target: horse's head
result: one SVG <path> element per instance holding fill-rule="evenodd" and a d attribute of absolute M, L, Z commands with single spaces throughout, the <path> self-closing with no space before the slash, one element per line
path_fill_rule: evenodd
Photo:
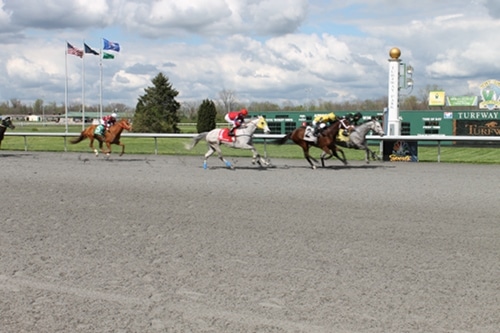
<path fill-rule="evenodd" d="M 12 129 L 15 129 L 15 125 L 12 122 L 11 117 L 7 117 L 3 119 L 2 120 L 1 122 L 2 126 Z"/>
<path fill-rule="evenodd" d="M 263 132 L 267 134 L 271 132 L 271 131 L 268 126 L 266 119 L 262 116 L 259 116 L 258 118 L 254 120 L 256 123 L 256 127 L 263 130 Z"/>
<path fill-rule="evenodd" d="M 382 136 L 386 135 L 385 134 L 381 124 L 376 118 L 373 118 L 371 121 L 372 125 L 371 126 L 371 130 L 376 134 Z"/>
<path fill-rule="evenodd" d="M 128 131 L 130 131 L 132 130 L 132 126 L 128 119 L 121 119 L 117 124 L 124 129 Z"/>

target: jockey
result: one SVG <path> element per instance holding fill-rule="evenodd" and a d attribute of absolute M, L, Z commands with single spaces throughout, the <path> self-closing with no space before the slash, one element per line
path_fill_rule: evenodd
<path fill-rule="evenodd" d="M 354 114 L 350 113 L 343 117 L 349 121 L 349 127 L 348 125 L 346 129 L 345 127 L 343 134 L 346 136 L 348 136 L 351 132 L 355 130 L 355 126 L 358 126 L 358 122 L 362 119 L 363 115 L 359 112 L 358 112 Z"/>
<path fill-rule="evenodd" d="M 229 136 L 234 136 L 234 130 L 240 127 L 244 122 L 244 118 L 248 115 L 248 111 L 244 108 L 239 111 L 232 111 L 227 113 L 224 118 L 228 123 L 232 125 L 232 127 L 229 132 Z"/>
<path fill-rule="evenodd" d="M 327 125 L 327 123 L 332 123 L 336 121 L 337 120 L 337 116 L 332 112 L 328 114 L 327 114 L 318 115 L 313 119 L 312 124 L 314 128 L 314 136 L 318 136 L 318 135 Z"/>
<path fill-rule="evenodd" d="M 105 130 L 109 130 L 110 127 L 116 123 L 117 119 L 117 114 L 115 113 L 110 114 L 112 115 L 107 115 L 102 118 L 102 123 L 105 127 Z"/>

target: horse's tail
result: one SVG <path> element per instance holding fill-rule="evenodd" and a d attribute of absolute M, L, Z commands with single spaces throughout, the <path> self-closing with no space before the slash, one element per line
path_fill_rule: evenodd
<path fill-rule="evenodd" d="M 72 139 L 70 141 L 71 144 L 76 144 L 84 140 L 85 138 L 86 140 L 86 137 L 83 132 L 82 132 L 79 137 Z"/>
<path fill-rule="evenodd" d="M 197 143 L 203 139 L 205 139 L 208 133 L 209 132 L 204 132 L 199 134 L 195 137 L 194 137 L 191 143 L 191 144 L 185 146 L 186 149 L 189 150 L 193 149 L 196 145 Z"/>
<path fill-rule="evenodd" d="M 291 137 L 293 133 L 294 132 L 288 132 L 284 137 L 277 139 L 271 142 L 275 144 L 281 145 L 287 142 Z"/>

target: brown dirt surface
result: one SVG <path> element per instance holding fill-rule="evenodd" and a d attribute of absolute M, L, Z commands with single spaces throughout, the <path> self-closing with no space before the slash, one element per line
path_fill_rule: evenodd
<path fill-rule="evenodd" d="M 273 168 L 262 169 L 250 163 L 250 158 L 238 158 L 235 170 L 228 170 L 215 158 L 209 159 L 209 170 L 202 169 L 202 157 L 127 155 L 95 158 L 92 154 L 6 152 L 0 153 L 2 181 L 0 197 L 0 332 L 233 332 L 323 332 L 364 333 L 379 332 L 498 333 L 500 325 L 500 255 L 499 166 L 433 163 L 374 163 L 352 162 L 347 168 L 330 159 L 327 168 L 310 169 L 305 160 L 272 160 Z"/>

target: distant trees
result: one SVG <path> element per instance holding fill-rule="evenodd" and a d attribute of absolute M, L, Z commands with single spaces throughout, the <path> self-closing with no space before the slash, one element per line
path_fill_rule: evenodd
<path fill-rule="evenodd" d="M 179 117 L 177 113 L 181 105 L 175 99 L 178 93 L 169 82 L 168 78 L 160 73 L 152 80 L 153 86 L 145 89 L 145 94 L 139 97 L 133 120 L 134 126 L 134 131 L 146 133 L 179 133 L 180 131 L 177 125 L 179 121 Z"/>
<path fill-rule="evenodd" d="M 215 105 L 213 101 L 207 99 L 203 101 L 198 110 L 197 127 L 197 132 L 200 133 L 212 130 L 216 127 L 216 119 L 217 113 Z"/>

